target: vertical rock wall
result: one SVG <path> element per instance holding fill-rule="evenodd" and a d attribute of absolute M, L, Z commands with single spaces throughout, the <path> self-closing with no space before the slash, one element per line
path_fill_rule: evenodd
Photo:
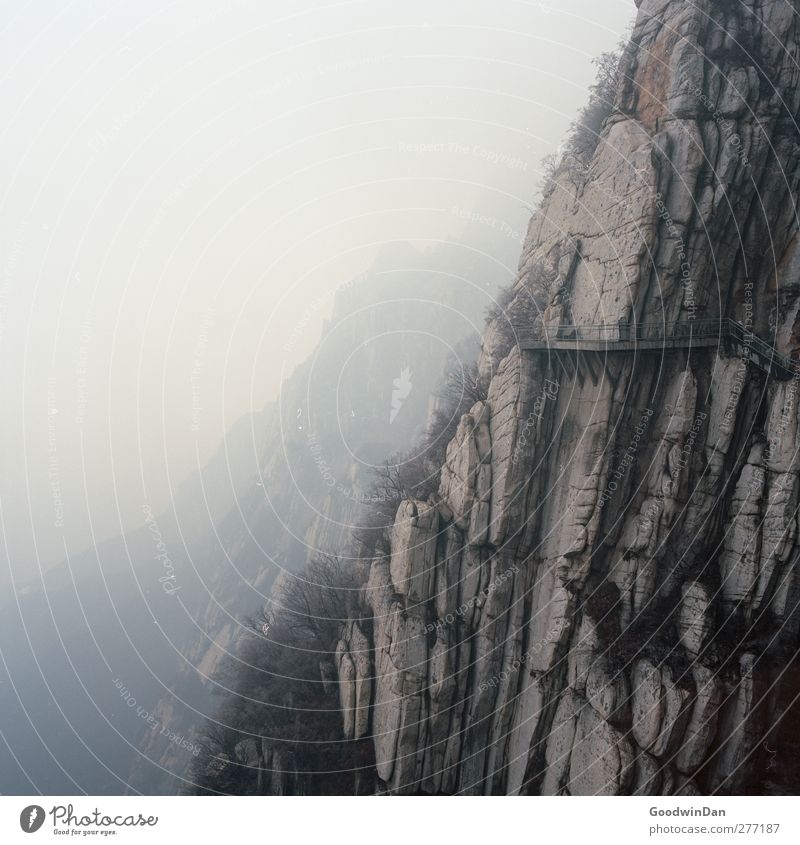
<path fill-rule="evenodd" d="M 798 646 L 798 383 L 778 381 L 721 348 L 595 355 L 589 372 L 575 372 L 554 354 L 504 348 L 501 332 L 490 323 L 484 336 L 481 369 L 491 380 L 487 398 L 463 417 L 448 449 L 438 498 L 402 502 L 391 535 L 391 554 L 373 561 L 364 592 L 372 613 L 370 640 L 357 619 L 344 628 L 337 652 L 345 735 L 374 741 L 379 789 L 395 793 L 680 794 L 742 791 L 757 777 L 769 731 L 775 722 L 783 675 Z M 529 229 L 516 284 L 517 293 L 543 305 L 568 292 L 570 318 L 579 326 L 628 320 L 669 325 L 679 320 L 732 317 L 789 355 L 798 347 L 800 287 L 796 209 L 800 160 L 800 48 L 797 9 L 790 3 L 642 0 L 612 114 L 589 164 L 566 161 Z"/>

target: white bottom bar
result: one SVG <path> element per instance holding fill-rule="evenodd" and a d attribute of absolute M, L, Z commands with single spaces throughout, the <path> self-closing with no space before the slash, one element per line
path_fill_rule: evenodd
<path fill-rule="evenodd" d="M 39 839 L 166 843 L 259 842 L 280 845 L 297 842 L 324 845 L 403 845 L 470 841 L 490 845 L 532 845 L 536 843 L 586 842 L 592 845 L 655 842 L 798 842 L 799 797 L 664 798 L 660 797 L 594 798 L 458 798 L 411 798 L 291 797 L 287 798 L 139 797 L 4 797 L 0 798 L 0 842 L 33 842 Z M 34 825 L 36 832 L 25 832 L 22 825 Z"/>

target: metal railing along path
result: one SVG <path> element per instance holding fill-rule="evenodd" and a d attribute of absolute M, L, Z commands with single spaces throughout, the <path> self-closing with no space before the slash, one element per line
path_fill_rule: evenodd
<path fill-rule="evenodd" d="M 718 346 L 723 354 L 740 356 L 751 361 L 763 371 L 781 380 L 800 376 L 800 367 L 798 363 L 779 353 L 769 344 L 730 318 L 679 321 L 673 324 L 659 323 L 628 323 L 585 325 L 544 325 L 536 332 L 530 327 L 515 327 L 515 333 L 519 347 L 524 350 L 570 350 L 592 352 L 623 352 Z"/>

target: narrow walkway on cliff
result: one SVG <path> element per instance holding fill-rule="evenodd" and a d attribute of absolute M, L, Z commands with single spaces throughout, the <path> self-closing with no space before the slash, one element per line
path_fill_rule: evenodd
<path fill-rule="evenodd" d="M 583 364 L 594 384 L 597 384 L 598 374 L 590 356 L 581 356 L 581 353 L 610 353 L 708 347 L 718 347 L 725 356 L 737 356 L 750 361 L 767 374 L 783 381 L 800 376 L 800 363 L 780 354 L 769 344 L 730 318 L 678 321 L 670 326 L 662 323 L 642 323 L 630 324 L 624 321 L 614 324 L 580 325 L 544 325 L 537 333 L 529 327 L 515 327 L 519 347 L 523 350 L 549 350 L 557 354 L 563 351 L 571 352 L 562 358 L 567 369 L 584 382 Z"/>

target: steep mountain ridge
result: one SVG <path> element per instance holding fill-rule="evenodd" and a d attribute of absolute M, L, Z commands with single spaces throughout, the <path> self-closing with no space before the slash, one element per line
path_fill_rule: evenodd
<path fill-rule="evenodd" d="M 423 251 L 403 242 L 385 246 L 369 271 L 339 290 L 318 346 L 283 384 L 279 399 L 264 411 L 263 440 L 257 474 L 241 489 L 234 508 L 218 522 L 194 618 L 197 626 L 181 642 L 181 666 L 153 710 L 155 719 L 175 734 L 188 737 L 205 715 L 212 716 L 215 706 L 214 692 L 227 689 L 216 678 L 220 661 L 238 651 L 238 638 L 266 601 L 277 578 L 299 572 L 313 557 L 333 551 L 348 557 L 352 533 L 369 498 L 373 470 L 415 438 L 425 422 L 432 396 L 444 370 L 456 361 L 474 359 L 478 349 L 477 328 L 491 299 L 488 280 L 496 279 L 504 266 L 501 250 L 477 254 L 454 242 Z M 184 786 L 192 751 L 157 732 L 146 731 L 131 776 L 132 787 L 150 792 L 172 792 Z"/>
<path fill-rule="evenodd" d="M 587 354 L 586 370 L 555 351 L 520 351 L 500 314 L 486 327 L 480 360 L 488 392 L 462 419 L 447 453 L 438 497 L 402 502 L 385 553 L 372 560 L 363 592 L 367 610 L 353 616 L 341 634 L 337 654 L 344 737 L 372 743 L 377 790 L 395 793 L 688 794 L 761 790 L 766 770 L 775 768 L 776 733 L 797 692 L 794 666 L 798 645 L 798 380 L 778 381 L 722 346 Z M 529 228 L 508 313 L 525 316 L 544 339 L 548 326 L 661 324 L 666 335 L 676 322 L 731 317 L 787 356 L 797 352 L 800 298 L 796 204 L 800 169 L 800 44 L 797 3 L 641 0 L 633 34 L 623 56 L 614 108 L 589 153 L 567 155 Z"/>

